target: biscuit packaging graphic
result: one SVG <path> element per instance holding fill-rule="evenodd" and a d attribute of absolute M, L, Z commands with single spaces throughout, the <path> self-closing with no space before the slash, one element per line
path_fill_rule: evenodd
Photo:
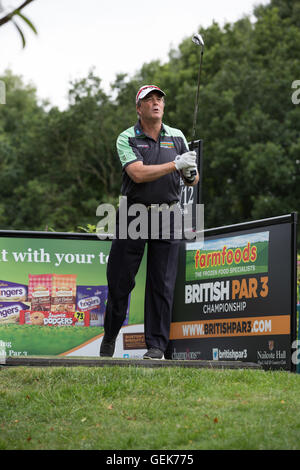
<path fill-rule="evenodd" d="M 8 301 L 17 302 L 22 302 L 27 301 L 28 291 L 28 287 L 25 285 L 11 282 L 2 280 L 0 280 L 0 302 L 10 302 Z"/>
<path fill-rule="evenodd" d="M 0 302 L 0 323 L 1 325 L 11 323 L 15 324 L 17 323 L 18 324 L 20 320 L 20 312 L 23 310 L 28 308 L 29 307 L 25 304 L 21 302 Z"/>
<path fill-rule="evenodd" d="M 31 302 L 31 311 L 49 311 L 51 308 L 52 278 L 52 274 L 43 274 L 35 275 L 29 274 L 28 298 Z"/>
<path fill-rule="evenodd" d="M 42 311 L 38 311 L 22 310 L 20 313 L 20 324 L 32 325 L 39 326 L 73 326 L 77 324 L 78 320 L 77 316 L 72 312 L 60 312 Z M 85 326 L 89 326 L 89 317 L 88 312 L 85 316 L 85 320 L 84 322 Z"/>
<path fill-rule="evenodd" d="M 3 313 L 0 312 L 0 322 L 17 322 L 21 325 L 50 326 L 92 326 L 103 327 L 108 293 L 108 285 L 77 285 L 77 275 L 73 274 L 60 274 L 53 273 L 49 274 L 28 274 L 28 286 L 6 281 L 0 281 L 0 299 L 7 298 L 12 301 L 14 299 L 24 298 L 26 303 L 16 302 L 12 305 L 7 301 L 7 307 L 3 301 Z M 129 298 L 127 312 L 124 324 L 128 324 L 129 314 L 130 296 Z"/>
<path fill-rule="evenodd" d="M 76 292 L 76 275 L 64 275 L 52 274 L 52 284 L 51 307 L 51 312 L 75 312 Z"/>
<path fill-rule="evenodd" d="M 108 286 L 81 286 L 77 286 L 76 303 L 76 308 L 78 312 L 90 312 L 90 326 L 104 326 L 104 316 L 106 308 L 106 304 L 108 292 Z"/>

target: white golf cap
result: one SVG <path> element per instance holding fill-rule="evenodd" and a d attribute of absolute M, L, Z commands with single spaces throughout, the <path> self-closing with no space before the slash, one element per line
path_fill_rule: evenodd
<path fill-rule="evenodd" d="M 145 85 L 141 87 L 137 93 L 136 98 L 136 104 L 137 104 L 139 100 L 145 98 L 150 92 L 155 91 L 159 92 L 163 95 L 165 96 L 165 93 L 158 87 L 154 85 Z"/>

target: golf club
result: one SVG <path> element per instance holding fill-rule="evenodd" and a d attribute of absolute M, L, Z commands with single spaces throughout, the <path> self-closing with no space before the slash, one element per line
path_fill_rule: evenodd
<path fill-rule="evenodd" d="M 199 97 L 200 81 L 202 65 L 202 61 L 204 49 L 204 42 L 202 36 L 199 34 L 194 34 L 192 40 L 197 46 L 201 46 L 201 50 L 199 66 L 197 89 L 197 90 L 195 102 L 194 117 L 192 131 L 192 141 L 194 141 L 196 128 L 196 124 L 198 111 Z"/>
<path fill-rule="evenodd" d="M 198 77 L 197 90 L 195 102 L 194 117 L 193 121 L 192 134 L 192 138 L 191 147 L 193 150 L 196 129 L 196 125 L 198 112 L 199 98 L 200 81 L 202 65 L 202 61 L 204 49 L 204 42 L 202 36 L 197 33 L 193 36 L 192 40 L 197 46 L 201 46 L 200 60 L 199 65 Z M 197 174 L 193 171 L 193 175 Z"/>

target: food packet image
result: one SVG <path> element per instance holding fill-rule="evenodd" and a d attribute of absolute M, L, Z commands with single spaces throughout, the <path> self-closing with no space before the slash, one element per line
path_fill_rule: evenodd
<path fill-rule="evenodd" d="M 48 312 L 45 316 L 44 321 L 44 325 L 47 326 L 73 326 L 77 323 L 77 319 L 75 318 L 75 314 L 72 312 Z"/>
<path fill-rule="evenodd" d="M 26 319 L 26 323 L 29 324 L 37 326 L 43 326 L 44 324 L 44 317 L 48 315 L 48 311 L 32 311 L 25 317 Z"/>
<path fill-rule="evenodd" d="M 31 302 L 31 311 L 50 311 L 51 305 L 52 278 L 52 274 L 43 274 L 35 275 L 29 274 L 28 298 Z"/>
<path fill-rule="evenodd" d="M 32 325 L 37 326 L 72 326 L 76 324 L 77 320 L 72 312 L 61 312 L 55 313 L 48 311 L 38 311 L 22 310 L 20 313 L 20 324 Z"/>
<path fill-rule="evenodd" d="M 51 312 L 75 312 L 76 296 L 76 283 L 77 275 L 67 274 L 62 275 L 54 274 L 52 276 L 52 285 L 51 308 Z"/>
<path fill-rule="evenodd" d="M 77 286 L 76 307 L 77 312 L 90 312 L 90 326 L 104 326 L 104 320 L 108 295 L 108 285 L 101 285 L 97 286 Z M 130 296 L 129 297 L 128 304 L 125 321 L 124 321 L 123 325 L 127 325 L 129 320 Z M 83 325 L 83 322 L 78 322 L 78 325 Z"/>
<path fill-rule="evenodd" d="M 104 285 L 103 286 L 77 286 L 76 305 L 76 310 L 79 312 L 89 312 L 90 316 L 90 326 L 104 326 L 104 315 L 106 307 L 107 296 L 108 292 L 108 287 Z M 77 324 L 83 326 L 83 320 Z"/>
<path fill-rule="evenodd" d="M 27 301 L 28 295 L 28 286 L 26 285 L 21 284 L 8 281 L 0 280 L 0 302 L 22 302 Z"/>
<path fill-rule="evenodd" d="M 7 324 L 19 324 L 20 318 L 20 312 L 23 310 L 28 308 L 29 307 L 25 304 L 21 302 L 0 302 L 0 325 Z"/>

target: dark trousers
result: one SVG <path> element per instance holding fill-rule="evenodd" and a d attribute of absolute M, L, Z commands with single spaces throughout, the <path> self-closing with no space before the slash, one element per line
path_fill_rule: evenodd
<path fill-rule="evenodd" d="M 107 267 L 108 295 L 104 324 L 105 336 L 110 340 L 116 338 L 125 319 L 128 303 L 128 298 L 135 285 L 135 279 L 144 253 L 146 242 L 148 247 L 147 256 L 147 268 L 145 292 L 144 320 L 145 340 L 148 349 L 152 347 L 165 351 L 169 340 L 170 327 L 172 311 L 174 290 L 177 272 L 178 257 L 180 241 L 175 239 L 145 240 L 141 239 L 133 240 L 129 238 L 124 240 L 120 239 L 113 239 Z"/>

